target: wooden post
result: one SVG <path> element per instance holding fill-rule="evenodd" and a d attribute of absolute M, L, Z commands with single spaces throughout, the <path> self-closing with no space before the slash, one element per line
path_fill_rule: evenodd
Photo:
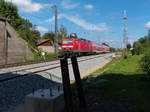
<path fill-rule="evenodd" d="M 60 58 L 61 68 L 62 75 L 63 85 L 64 95 L 65 101 L 66 111 L 69 112 L 73 112 L 73 108 L 72 95 L 70 84 L 69 71 L 68 67 L 68 63 L 67 58 L 62 58 L 61 60 Z"/>
<path fill-rule="evenodd" d="M 72 65 L 74 74 L 77 87 L 78 95 L 80 103 L 80 107 L 86 111 L 86 103 L 84 94 L 83 89 L 82 83 L 79 70 L 77 59 L 76 57 L 71 57 Z"/>

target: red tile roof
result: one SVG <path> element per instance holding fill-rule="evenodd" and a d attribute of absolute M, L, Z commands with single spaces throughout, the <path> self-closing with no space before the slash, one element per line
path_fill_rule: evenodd
<path fill-rule="evenodd" d="M 42 39 L 37 41 L 39 42 L 37 43 L 42 43 L 48 41 L 50 39 Z"/>
<path fill-rule="evenodd" d="M 40 39 L 42 40 L 38 40 L 38 46 L 43 44 L 47 42 L 49 42 L 51 46 L 52 44 L 53 46 L 53 41 L 51 41 L 48 39 Z"/>

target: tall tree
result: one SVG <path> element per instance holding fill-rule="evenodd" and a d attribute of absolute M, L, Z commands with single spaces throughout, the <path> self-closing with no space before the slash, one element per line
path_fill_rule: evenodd
<path fill-rule="evenodd" d="M 131 47 L 131 44 L 129 42 L 127 45 L 127 50 L 129 51 Z"/>
<path fill-rule="evenodd" d="M 54 42 L 55 34 L 52 32 L 48 32 L 46 33 L 41 37 L 44 39 L 48 39 Z"/>
<path fill-rule="evenodd" d="M 63 26 L 65 25 L 61 25 L 60 30 L 60 34 L 62 37 L 63 38 L 67 37 L 67 29 Z"/>
<path fill-rule="evenodd" d="M 101 44 L 109 47 L 109 45 L 105 43 L 103 43 Z"/>
<path fill-rule="evenodd" d="M 1 0 L 0 3 L 0 16 L 8 19 L 8 21 L 19 34 L 21 38 L 22 37 L 25 41 L 27 41 L 29 45 L 35 48 L 37 48 L 36 45 L 37 41 L 40 37 L 40 32 L 37 30 L 36 30 L 34 25 L 28 20 L 23 19 L 20 15 L 19 17 L 17 6 L 16 6 L 13 4 L 9 2 L 5 2 L 5 0 Z"/>
<path fill-rule="evenodd" d="M 149 28 L 147 38 L 150 43 L 150 30 Z"/>

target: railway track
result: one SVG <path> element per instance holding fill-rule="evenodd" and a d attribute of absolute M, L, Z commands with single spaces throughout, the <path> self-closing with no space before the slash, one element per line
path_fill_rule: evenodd
<path fill-rule="evenodd" d="M 22 104 L 24 104 L 25 98 L 25 96 L 31 93 L 33 88 L 34 88 L 35 91 L 41 89 L 45 89 L 54 88 L 60 85 L 61 84 L 60 79 L 62 82 L 61 77 L 61 70 L 59 61 L 54 61 L 52 62 L 48 62 L 44 64 L 43 63 L 39 64 L 36 64 L 36 66 L 31 65 L 29 66 L 27 65 L 19 69 L 18 68 L 20 67 L 16 67 L 17 69 L 10 72 L 6 72 L 2 74 L 0 74 L 0 111 L 7 111 L 7 110 L 18 106 Z M 83 57 L 79 57 L 78 60 L 81 74 L 82 76 L 82 72 L 86 71 L 101 62 L 105 60 L 111 56 L 111 54 L 102 54 L 100 55 L 96 55 Z M 73 73 L 70 59 L 67 60 L 69 60 L 68 63 L 69 67 L 70 79 L 71 79 L 73 75 L 72 73 Z M 51 77 L 48 76 L 51 75 Z M 10 69 L 12 68 L 7 68 Z M 1 72 L 2 68 L 0 71 Z"/>
<path fill-rule="evenodd" d="M 0 65 L 0 69 L 12 67 L 24 66 L 25 65 L 37 64 L 40 63 L 38 64 L 43 63 L 53 61 L 59 60 L 57 59 L 53 59 L 49 60 L 37 61 L 25 62 L 19 63 L 15 63 L 3 65 Z"/>
<path fill-rule="evenodd" d="M 44 65 L 33 67 L 26 68 L 22 69 L 9 72 L 3 73 L 5 74 L 0 74 L 0 83 L 3 82 L 14 79 L 20 77 L 28 76 L 37 74 L 38 73 L 44 72 L 46 71 L 55 69 L 60 67 L 60 62 L 54 62 L 53 60 L 54 63 Z M 78 62 L 81 62 L 94 59 L 100 57 L 105 57 L 105 54 L 100 54 L 102 55 L 90 56 L 82 57 L 78 58 Z M 68 65 L 72 64 L 71 63 L 70 59 Z M 51 66 L 53 67 L 48 67 Z M 40 71 L 39 69 L 40 67 Z M 10 75 L 11 74 L 13 75 Z"/>

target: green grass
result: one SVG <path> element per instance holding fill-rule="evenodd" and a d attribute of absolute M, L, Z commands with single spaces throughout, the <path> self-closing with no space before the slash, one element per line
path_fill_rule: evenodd
<path fill-rule="evenodd" d="M 112 60 L 111 62 L 101 69 L 100 69 L 95 72 L 101 72 L 102 70 L 109 69 L 104 73 L 119 73 L 128 74 L 128 75 L 133 73 L 135 74 L 139 74 L 143 73 L 141 74 L 145 73 L 141 70 L 140 71 L 140 67 L 139 62 L 142 57 L 143 56 L 139 56 L 135 55 L 136 56 L 130 56 L 126 59 L 122 58 L 117 58 Z"/>
<path fill-rule="evenodd" d="M 43 58 L 40 54 L 36 53 L 33 58 L 25 58 L 26 63 L 27 62 L 36 61 L 43 60 Z M 60 54 L 58 53 L 46 53 L 45 56 L 45 60 L 57 59 L 58 58 Z"/>
<path fill-rule="evenodd" d="M 105 72 L 97 77 L 88 85 L 87 89 L 94 88 L 97 92 L 97 96 L 102 99 L 108 100 L 119 101 L 127 101 L 136 105 L 137 112 L 150 112 L 150 76 L 141 70 L 140 67 L 139 62 L 142 56 L 131 56 L 126 59 L 121 58 L 113 59 L 111 62 L 101 69 L 98 70 L 94 73 L 100 73 L 105 70 L 107 70 Z M 101 79 L 107 79 L 108 81 L 103 83 L 99 83 L 97 82 Z"/>

